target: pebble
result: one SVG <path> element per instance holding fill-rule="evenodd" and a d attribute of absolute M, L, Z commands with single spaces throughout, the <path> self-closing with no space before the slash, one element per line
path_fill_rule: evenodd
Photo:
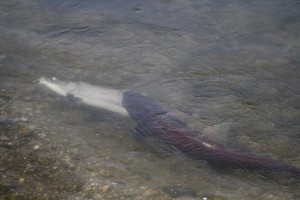
<path fill-rule="evenodd" d="M 21 184 L 25 182 L 25 179 L 24 178 L 20 178 L 19 181 Z"/>
<path fill-rule="evenodd" d="M 99 189 L 104 193 L 107 192 L 111 187 L 111 185 L 109 184 L 103 186 Z"/>
<path fill-rule="evenodd" d="M 37 135 L 41 138 L 43 138 L 47 136 L 47 135 L 43 133 L 41 133 Z"/>
<path fill-rule="evenodd" d="M 0 55 L 0 60 L 6 59 L 8 57 L 4 54 Z"/>
<path fill-rule="evenodd" d="M 176 186 L 167 186 L 162 188 L 164 192 L 168 194 L 170 197 L 174 198 L 183 197 L 181 196 L 186 196 L 197 197 L 197 193 L 192 189 L 178 185 L 174 185 Z"/>
<path fill-rule="evenodd" d="M 1 136 L 0 137 L 0 141 L 7 142 L 5 141 L 10 141 L 10 140 L 7 136 L 3 135 Z"/>

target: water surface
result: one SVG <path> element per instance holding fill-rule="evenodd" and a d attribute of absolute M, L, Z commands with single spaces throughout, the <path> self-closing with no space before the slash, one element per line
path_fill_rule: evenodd
<path fill-rule="evenodd" d="M 290 176 L 249 172 L 243 170 L 223 171 L 212 168 L 204 162 L 196 162 L 180 156 L 162 156 L 142 148 L 131 136 L 134 124 L 130 119 L 106 111 L 96 112 L 71 104 L 37 84 L 40 76 L 55 77 L 66 80 L 83 81 L 96 85 L 120 89 L 130 89 L 145 93 L 190 123 L 193 127 L 219 143 L 275 159 L 280 159 L 300 167 L 299 147 L 300 117 L 299 60 L 300 48 L 300 5 L 298 0 L 244 1 L 179 0 L 173 1 L 166 0 L 146 2 L 137 1 L 45 0 L 0 1 L 0 152 L 0 194 L 2 198 L 73 199 L 169 199 L 173 198 L 200 199 L 205 197 L 211 199 L 297 199 L 300 195 L 299 183 Z"/>

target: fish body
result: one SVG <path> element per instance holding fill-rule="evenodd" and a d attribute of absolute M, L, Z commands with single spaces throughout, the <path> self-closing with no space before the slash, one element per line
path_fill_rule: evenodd
<path fill-rule="evenodd" d="M 287 163 L 251 154 L 235 149 L 218 144 L 203 137 L 196 131 L 189 128 L 186 123 L 178 119 L 159 104 L 149 97 L 145 95 L 127 90 L 123 91 L 99 87 L 85 83 L 79 82 L 66 82 L 55 79 L 40 78 L 40 83 L 46 86 L 60 95 L 65 96 L 71 95 L 88 105 L 118 113 L 131 118 L 137 123 L 134 132 L 134 137 L 139 141 L 144 141 L 150 138 L 172 148 L 167 149 L 175 149 L 180 152 L 193 158 L 200 160 L 205 160 L 212 165 L 222 167 L 249 169 L 263 169 L 278 172 L 284 172 L 289 173 L 298 178 L 300 177 L 300 170 L 297 168 Z"/>
<path fill-rule="evenodd" d="M 299 177 L 300 175 L 300 170 L 292 165 L 279 161 L 251 154 L 245 152 L 240 150 L 231 148 L 218 144 L 203 137 L 196 131 L 192 130 L 184 123 L 179 120 L 158 104 L 151 99 L 151 98 L 138 93 L 128 91 L 124 93 L 123 102 L 124 107 L 127 109 L 130 117 L 134 119 L 137 123 L 135 130 L 135 135 L 143 140 L 149 137 L 153 137 L 158 141 L 163 141 L 165 144 L 170 145 L 181 152 L 193 158 L 201 160 L 205 160 L 210 164 L 214 166 L 227 168 L 258 169 L 263 169 L 276 172 L 286 172 Z"/>

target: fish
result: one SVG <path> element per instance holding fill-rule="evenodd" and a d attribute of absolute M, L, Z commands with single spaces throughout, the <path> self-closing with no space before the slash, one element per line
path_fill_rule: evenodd
<path fill-rule="evenodd" d="M 234 148 L 219 144 L 206 138 L 197 131 L 190 128 L 187 123 L 178 118 L 150 97 L 144 94 L 129 90 L 118 90 L 101 87 L 82 82 L 62 81 L 55 78 L 47 78 L 41 77 L 39 82 L 59 95 L 67 97 L 70 96 L 87 105 L 117 113 L 129 117 L 135 121 L 136 125 L 133 132 L 134 138 L 138 141 L 146 143 L 149 139 L 158 143 L 166 146 L 168 151 L 174 150 L 197 160 L 206 160 L 210 165 L 219 168 L 236 168 L 248 170 L 266 170 L 274 172 L 282 172 L 290 174 L 298 179 L 300 178 L 300 169 L 288 163 L 281 161 L 253 154 Z M 150 144 L 155 146 L 155 142 Z"/>
<path fill-rule="evenodd" d="M 49 78 L 41 77 L 39 80 L 39 84 L 43 85 L 56 93 L 61 96 L 67 97 L 69 99 L 76 99 L 77 103 L 81 103 L 86 105 L 111 111 L 112 112 L 118 113 L 124 116 L 128 116 L 127 110 L 122 106 L 122 102 L 123 92 L 119 90 L 111 89 L 103 87 L 95 86 L 84 82 L 62 81 L 56 78 Z"/>

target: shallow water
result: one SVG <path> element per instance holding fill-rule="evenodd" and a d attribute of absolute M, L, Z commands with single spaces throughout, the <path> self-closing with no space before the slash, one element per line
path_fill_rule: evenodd
<path fill-rule="evenodd" d="M 300 167 L 300 136 L 299 66 L 300 40 L 299 1 L 293 0 L 252 1 L 247 3 L 233 0 L 222 1 L 166 0 L 149 2 L 133 1 L 50 0 L 13 0 L 0 2 L 0 152 L 0 198 L 65 199 L 169 199 L 173 198 L 190 199 L 279 199 L 296 199 L 300 197 L 299 181 L 289 176 L 239 170 L 225 171 L 214 169 L 204 162 L 196 162 L 185 157 L 159 155 L 141 147 L 131 136 L 134 123 L 127 118 L 106 111 L 98 112 L 71 104 L 37 84 L 41 76 L 60 78 L 64 80 L 83 81 L 96 85 L 120 89 L 131 89 L 147 94 L 186 121 L 209 138 L 220 143 L 276 159 L 280 159 Z"/>

